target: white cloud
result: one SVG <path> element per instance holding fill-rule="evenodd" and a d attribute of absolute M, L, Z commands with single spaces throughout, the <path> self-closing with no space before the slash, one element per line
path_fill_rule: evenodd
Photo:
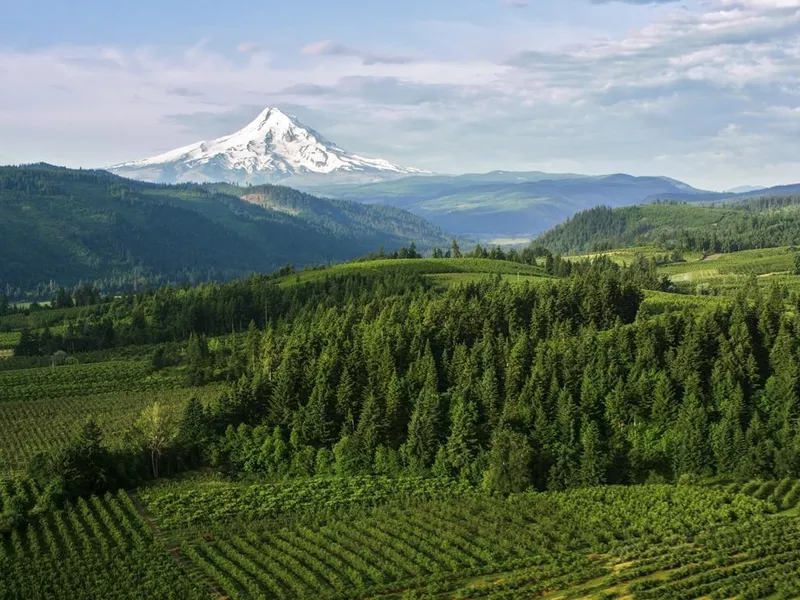
<path fill-rule="evenodd" d="M 322 40 L 306 44 L 302 49 L 302 53 L 306 55 L 317 56 L 325 56 L 355 58 L 359 60 L 365 65 L 384 64 L 406 64 L 414 61 L 413 59 L 404 56 L 374 53 L 353 48 L 331 40 Z"/>
<path fill-rule="evenodd" d="M 237 51 L 241 53 L 248 54 L 258 53 L 264 50 L 262 45 L 256 42 L 250 41 L 241 41 L 237 46 Z"/>

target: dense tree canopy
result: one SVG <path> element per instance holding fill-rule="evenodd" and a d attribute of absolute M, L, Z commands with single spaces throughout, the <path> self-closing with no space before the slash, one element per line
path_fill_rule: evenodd
<path fill-rule="evenodd" d="M 800 197 L 777 197 L 750 200 L 716 206 L 676 203 L 660 203 L 612 209 L 604 205 L 583 211 L 538 237 L 535 241 L 556 252 L 591 252 L 641 244 L 651 244 L 668 250 L 699 251 L 707 253 L 732 252 L 749 249 L 800 244 Z"/>

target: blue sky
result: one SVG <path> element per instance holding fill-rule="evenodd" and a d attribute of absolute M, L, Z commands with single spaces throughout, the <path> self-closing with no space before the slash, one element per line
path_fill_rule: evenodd
<path fill-rule="evenodd" d="M 402 3 L 365 1 L 234 2 L 141 0 L 135 3 L 40 1 L 5 3 L 0 30 L 0 164 L 44 161 L 71 166 L 103 166 L 151 155 L 239 129 L 266 106 L 282 107 L 348 150 L 438 172 L 470 172 L 504 169 L 669 175 L 712 190 L 747 184 L 765 185 L 800 181 L 800 0 L 691 0 L 684 2 L 574 0 L 406 0 Z"/>

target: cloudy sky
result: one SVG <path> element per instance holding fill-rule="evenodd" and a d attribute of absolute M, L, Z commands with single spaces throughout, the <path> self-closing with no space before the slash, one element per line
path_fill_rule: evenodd
<path fill-rule="evenodd" d="M 800 0 L 433 0 L 380 1 L 370 0 L 241 0 L 229 3 L 207 0 L 138 0 L 134 2 L 31 0 L 5 4 L 0 22 L 0 164 L 43 161 L 70 166 L 97 167 L 140 158 L 237 130 L 267 106 L 282 107 L 348 150 L 438 172 L 473 172 L 500 169 L 668 175 L 711 190 L 748 184 L 765 185 L 800 182 Z"/>

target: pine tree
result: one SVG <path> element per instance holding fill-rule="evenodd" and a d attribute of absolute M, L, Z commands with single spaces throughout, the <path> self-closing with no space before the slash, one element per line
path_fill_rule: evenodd
<path fill-rule="evenodd" d="M 451 428 L 446 445 L 446 457 L 448 466 L 462 477 L 469 475 L 470 469 L 479 449 L 478 412 L 476 405 L 469 395 L 461 393 L 453 401 L 451 411 Z"/>
<path fill-rule="evenodd" d="M 712 426 L 712 443 L 717 462 L 717 474 L 734 474 L 739 470 L 747 452 L 745 436 L 742 426 L 745 418 L 744 395 L 740 386 L 735 385 L 730 388 L 729 395 L 721 408 L 722 412 L 722 419 Z"/>
<path fill-rule="evenodd" d="M 558 436 L 555 445 L 555 462 L 551 468 L 548 479 L 548 489 L 563 490 L 572 487 L 577 484 L 578 455 L 579 451 L 577 435 L 576 408 L 572 397 L 567 390 L 563 390 L 559 393 L 557 405 L 557 426 Z"/>
<path fill-rule="evenodd" d="M 299 406 L 302 395 L 302 384 L 304 372 L 302 356 L 297 348 L 290 344 L 284 351 L 283 359 L 276 372 L 269 404 L 268 415 L 269 421 L 273 424 L 287 425 L 291 423 L 294 410 Z"/>
<path fill-rule="evenodd" d="M 501 401 L 499 388 L 497 378 L 494 369 L 488 368 L 484 370 L 478 385 L 478 394 L 481 405 L 481 412 L 485 415 L 487 432 L 493 430 L 499 420 L 500 415 Z"/>
<path fill-rule="evenodd" d="M 184 408 L 178 428 L 177 440 L 181 447 L 185 457 L 189 463 L 196 463 L 199 459 L 204 445 L 210 437 L 211 433 L 208 422 L 206 418 L 202 404 L 196 396 L 192 396 L 188 401 Z"/>
<path fill-rule="evenodd" d="M 385 414 L 386 426 L 386 434 L 387 440 L 391 448 L 396 449 L 404 442 L 407 431 L 408 413 L 407 403 L 405 400 L 404 388 L 401 381 L 396 372 L 394 372 L 389 382 L 387 390 Z"/>
<path fill-rule="evenodd" d="M 355 431 L 356 423 L 356 414 L 358 409 L 357 402 L 357 392 L 355 384 L 350 374 L 349 370 L 346 366 L 342 373 L 336 393 L 336 407 L 337 411 L 342 417 L 342 436 L 351 434 Z"/>
<path fill-rule="evenodd" d="M 359 460 L 359 464 L 365 469 L 371 468 L 373 463 L 375 450 L 383 437 L 385 426 L 384 416 L 378 401 L 376 397 L 373 393 L 369 393 L 363 405 L 354 437 L 358 446 Z"/>
<path fill-rule="evenodd" d="M 581 450 L 579 480 L 582 486 L 590 486 L 601 485 L 606 482 L 606 466 L 607 460 L 602 445 L 602 441 L 599 428 L 596 422 L 587 420 L 583 424 L 581 431 Z"/>
<path fill-rule="evenodd" d="M 761 419 L 760 415 L 756 411 L 747 430 L 746 436 L 747 454 L 741 470 L 742 475 L 752 478 L 768 479 L 774 476 L 774 457 L 775 449 L 774 444 L 768 436 L 768 432 Z"/>
<path fill-rule="evenodd" d="M 674 388 L 670 379 L 666 372 L 662 371 L 657 376 L 653 394 L 653 400 L 650 418 L 653 424 L 662 432 L 666 431 L 674 422 L 677 416 L 678 408 Z"/>
<path fill-rule="evenodd" d="M 427 384 L 420 393 L 411 416 L 408 427 L 408 436 L 403 448 L 405 460 L 411 472 L 419 474 L 424 473 L 432 463 L 436 453 L 438 451 L 440 410 L 440 399 L 438 393 Z"/>
<path fill-rule="evenodd" d="M 531 350 L 528 336 L 526 332 L 519 336 L 510 353 L 506 368 L 505 387 L 506 402 L 515 401 L 521 390 L 527 378 L 527 368 L 531 361 Z"/>
<path fill-rule="evenodd" d="M 35 356 L 40 354 L 40 348 L 38 336 L 25 325 L 21 331 L 19 340 L 14 349 L 14 356 Z"/>
<path fill-rule="evenodd" d="M 209 375 L 209 367 L 208 363 L 209 355 L 207 342 L 204 335 L 192 333 L 189 338 L 186 354 L 187 370 L 187 381 L 189 385 L 196 386 L 202 385 L 207 382 Z"/>
<path fill-rule="evenodd" d="M 709 458 L 711 454 L 708 441 L 709 435 L 708 418 L 706 410 L 697 394 L 691 390 L 686 393 L 679 412 L 674 434 L 676 446 L 675 451 L 675 472 L 679 475 L 703 476 L 708 474 L 710 467 Z"/>

